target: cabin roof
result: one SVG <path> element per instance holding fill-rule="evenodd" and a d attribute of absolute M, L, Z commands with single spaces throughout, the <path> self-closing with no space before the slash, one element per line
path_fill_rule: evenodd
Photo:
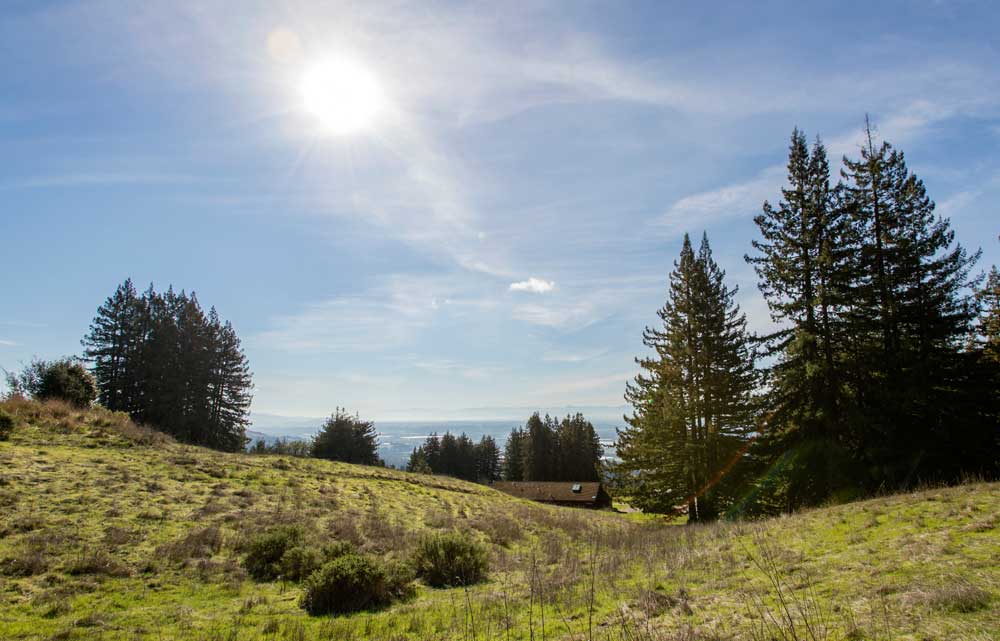
<path fill-rule="evenodd" d="M 532 482 L 528 481 L 516 482 L 506 481 L 504 482 L 494 482 L 493 487 L 498 490 L 511 495 L 535 501 L 568 502 L 593 503 L 597 501 L 601 491 L 601 482 L 578 482 L 574 481 L 556 482 Z"/>

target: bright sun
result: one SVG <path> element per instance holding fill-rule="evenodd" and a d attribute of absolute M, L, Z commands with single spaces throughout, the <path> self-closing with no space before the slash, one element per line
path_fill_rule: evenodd
<path fill-rule="evenodd" d="M 383 95 L 378 82 L 373 73 L 362 64 L 348 59 L 332 58 L 320 62 L 307 69 L 301 80 L 300 89 L 306 110 L 321 122 L 325 130 L 334 135 L 350 135 L 370 129 L 383 106 Z"/>

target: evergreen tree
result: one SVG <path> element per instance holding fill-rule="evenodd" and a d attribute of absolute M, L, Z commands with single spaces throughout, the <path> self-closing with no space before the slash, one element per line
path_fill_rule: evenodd
<path fill-rule="evenodd" d="M 109 409 L 138 415 L 141 405 L 141 395 L 139 391 L 142 364 L 141 353 L 146 340 L 146 300 L 137 294 L 131 279 L 127 279 L 98 310 L 88 333 L 81 342 L 85 348 L 84 355 L 92 364 L 92 370 L 98 383 L 98 402 Z"/>
<path fill-rule="evenodd" d="M 524 480 L 524 457 L 526 436 L 523 430 L 519 426 L 515 426 L 512 430 L 507 439 L 505 444 L 503 466 L 503 479 L 509 481 L 520 481 Z"/>
<path fill-rule="evenodd" d="M 965 391 L 976 386 L 959 348 L 969 337 L 975 308 L 969 292 L 970 272 L 980 253 L 970 255 L 956 242 L 948 220 L 938 217 L 921 181 L 908 170 L 903 154 L 886 142 L 876 145 L 870 124 L 866 123 L 866 140 L 858 160 L 844 159 L 843 203 L 858 242 L 852 287 L 854 302 L 847 316 L 852 345 L 851 379 L 864 421 L 856 424 L 854 434 L 857 452 L 871 472 L 870 487 L 897 487 L 932 478 L 953 477 L 962 467 L 962 458 L 975 454 L 959 444 L 982 441 L 970 436 L 997 428 L 958 410 L 969 405 L 963 398 Z M 963 434 L 954 433 L 962 425 Z"/>
<path fill-rule="evenodd" d="M 977 334 L 984 356 L 995 362 L 1000 363 L 1000 270 L 994 265 L 987 276 L 983 285 L 976 295 L 976 300 L 979 306 L 978 315 Z"/>
<path fill-rule="evenodd" d="M 621 459 L 620 470 L 631 485 L 631 494 L 637 506 L 650 511 L 667 512 L 686 504 L 690 521 L 711 519 L 732 500 L 726 472 L 738 460 L 752 430 L 752 392 L 755 382 L 744 317 L 733 300 L 737 290 L 724 285 L 724 272 L 714 263 L 706 236 L 696 257 L 689 236 L 685 235 L 681 254 L 670 277 L 669 299 L 658 313 L 663 329 L 646 328 L 642 342 L 654 351 L 653 356 L 636 359 L 643 371 L 627 388 L 626 399 L 634 406 L 634 415 L 625 418 L 629 427 L 619 431 L 618 454 Z"/>
<path fill-rule="evenodd" d="M 317 458 L 367 465 L 381 465 L 383 461 L 377 456 L 378 441 L 374 423 L 360 419 L 357 415 L 352 416 L 338 406 L 313 440 L 312 455 Z"/>
<path fill-rule="evenodd" d="M 209 374 L 209 397 L 210 403 L 208 421 L 211 436 L 207 445 L 224 450 L 235 450 L 242 446 L 252 398 L 252 376 L 247 359 L 242 349 L 240 341 L 229 320 L 222 324 L 214 306 L 209 315 L 212 340 L 211 368 Z"/>
<path fill-rule="evenodd" d="M 406 466 L 406 471 L 410 472 L 426 474 L 433 474 L 433 471 L 427 461 L 423 447 L 418 447 L 413 450 Z"/>
<path fill-rule="evenodd" d="M 581 413 L 571 416 L 567 416 L 562 420 L 557 429 L 556 440 L 559 445 L 558 453 L 559 463 L 557 467 L 558 477 L 550 480 L 575 481 L 600 481 L 600 468 L 603 451 L 599 437 L 592 423 L 586 420 Z"/>
<path fill-rule="evenodd" d="M 543 481 L 554 480 L 558 472 L 558 464 L 557 423 L 547 414 L 543 420 L 537 412 L 530 417 L 525 426 L 524 430 L 526 437 L 524 444 L 523 458 L 524 464 L 522 481 Z"/>
<path fill-rule="evenodd" d="M 821 501 L 837 488 L 851 481 L 845 475 L 843 442 L 847 440 L 842 419 L 845 408 L 843 353 L 845 349 L 844 312 L 850 294 L 851 258 L 854 243 L 847 216 L 829 186 L 829 167 L 824 146 L 817 140 L 810 154 L 804 133 L 795 128 L 791 137 L 787 174 L 788 186 L 782 189 L 782 199 L 776 207 L 765 201 L 762 213 L 754 218 L 763 239 L 751 241 L 758 255 L 745 257 L 759 275 L 759 287 L 769 307 L 772 320 L 780 325 L 778 331 L 758 339 L 764 355 L 775 357 L 773 365 L 766 369 L 768 389 L 763 437 L 752 452 L 762 465 L 771 468 L 780 456 L 783 466 L 777 471 L 787 479 L 784 489 L 790 491 L 780 498 L 784 508 Z"/>
<path fill-rule="evenodd" d="M 252 388 L 252 378 L 246 358 L 231 324 L 222 322 L 213 308 L 206 316 L 195 294 L 175 293 L 171 287 L 163 294 L 156 293 L 152 285 L 140 297 L 129 279 L 99 308 L 88 333 L 82 341 L 97 382 L 100 401 L 111 409 L 129 412 L 133 420 L 151 425 L 184 441 L 230 451 L 243 449 Z"/>
<path fill-rule="evenodd" d="M 476 473 L 476 479 L 480 482 L 488 484 L 501 479 L 500 451 L 494 438 L 488 435 L 483 435 L 475 447 Z"/>
<path fill-rule="evenodd" d="M 464 432 L 457 437 L 448 432 L 439 438 L 436 434 L 430 435 L 422 445 L 412 451 L 407 466 L 408 470 L 451 476 L 465 480 L 489 482 L 498 478 L 499 460 L 499 452 L 492 437 L 485 436 L 477 446 Z"/>

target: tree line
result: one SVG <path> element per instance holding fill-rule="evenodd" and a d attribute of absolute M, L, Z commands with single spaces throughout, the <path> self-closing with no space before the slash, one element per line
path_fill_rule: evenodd
<path fill-rule="evenodd" d="M 826 150 L 819 139 L 810 147 L 802 131 L 792 132 L 786 184 L 776 205 L 766 201 L 755 221 L 760 234 L 745 259 L 754 268 L 777 331 L 751 336 L 746 321 L 704 236 L 696 253 L 687 234 L 669 280 L 668 300 L 659 311 L 660 325 L 644 330 L 643 341 L 652 355 L 636 359 L 642 371 L 626 389 L 626 399 L 635 407 L 618 439 L 618 478 L 637 506 L 653 511 L 686 510 L 691 521 L 726 515 L 770 513 L 926 482 L 953 482 L 968 474 L 995 476 L 1000 466 L 1000 275 L 994 267 L 985 285 L 972 271 L 981 253 L 968 253 L 955 239 L 949 221 L 938 216 L 921 180 L 908 170 L 903 153 L 886 142 L 877 143 L 871 127 L 866 125 L 866 140 L 857 158 L 844 158 L 840 179 L 832 185 Z"/>
<path fill-rule="evenodd" d="M 169 434 L 182 441 L 229 451 L 243 450 L 252 392 L 252 375 L 238 337 L 230 322 L 222 321 L 213 306 L 206 314 L 194 293 L 156 292 L 152 285 L 143 293 L 138 293 L 130 280 L 126 280 L 100 307 L 82 343 L 96 381 L 99 403 L 109 409 L 128 413 L 134 421 L 144 423 Z"/>
<path fill-rule="evenodd" d="M 461 479 L 488 484 L 501 478 L 501 462 L 500 451 L 493 436 L 484 435 L 477 444 L 464 433 L 456 436 L 447 431 L 441 436 L 430 434 L 423 444 L 413 450 L 406 467 L 407 471 L 452 476 Z"/>
<path fill-rule="evenodd" d="M 543 418 L 536 412 L 531 416 L 523 427 L 514 427 L 506 441 L 504 453 L 503 478 L 509 481 L 595 481 L 600 479 L 601 461 L 603 454 L 603 448 L 595 428 L 582 414 L 569 415 L 560 420 L 547 415 Z"/>

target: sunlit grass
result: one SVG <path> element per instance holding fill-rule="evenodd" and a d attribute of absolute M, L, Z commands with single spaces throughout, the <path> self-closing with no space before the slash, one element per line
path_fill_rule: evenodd
<path fill-rule="evenodd" d="M 478 485 L 442 478 L 306 459 L 219 453 L 179 444 L 131 424 L 125 417 L 100 410 L 83 412 L 58 404 L 7 402 L 2 407 L 18 419 L 10 441 L 0 447 L 0 639 L 508 639 L 658 639 L 759 638 L 770 616 L 781 623 L 781 598 L 790 599 L 791 626 L 804 634 L 806 624 L 825 639 L 991 639 L 1000 616 L 997 513 L 1000 486 L 982 483 L 882 498 L 760 522 L 681 527 L 652 517 L 550 507 L 527 503 Z M 339 617 L 310 617 L 298 606 L 302 588 L 291 583 L 253 583 L 240 565 L 246 538 L 275 523 L 301 523 L 314 540 L 347 539 L 370 553 L 406 560 L 424 532 L 465 530 L 491 547 L 491 581 L 465 589 L 418 588 L 415 598 L 383 610 Z"/>

